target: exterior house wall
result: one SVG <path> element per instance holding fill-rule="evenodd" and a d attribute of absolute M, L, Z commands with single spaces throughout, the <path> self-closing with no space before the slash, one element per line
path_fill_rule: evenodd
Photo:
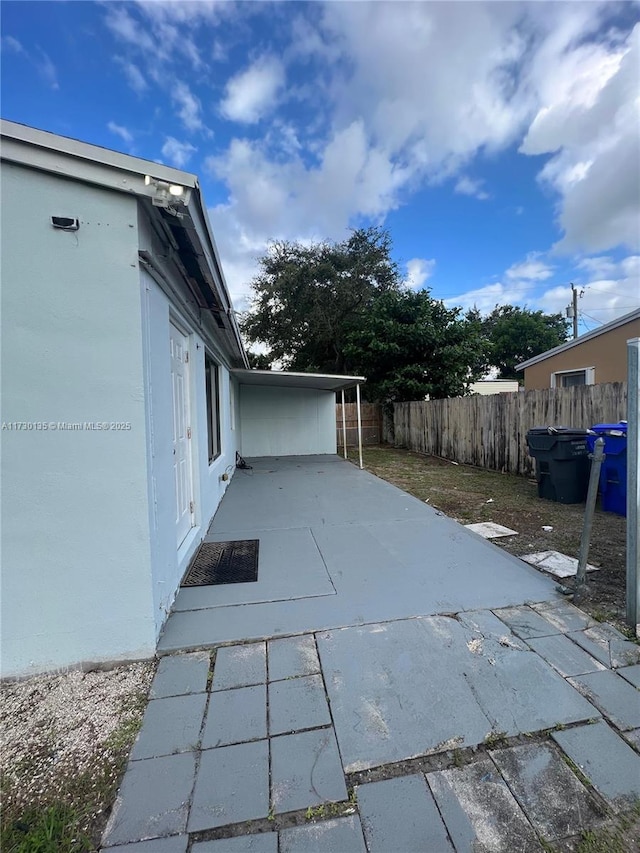
<path fill-rule="evenodd" d="M 486 395 L 490 395 L 498 393 L 506 393 L 517 392 L 519 389 L 519 384 L 517 380 L 481 380 L 470 384 L 470 390 L 472 394 Z"/>
<path fill-rule="evenodd" d="M 2 162 L 3 395 L 2 422 L 45 424 L 47 428 L 3 430 L 2 652 L 3 676 L 27 674 L 88 661 L 143 658 L 154 653 L 156 634 L 152 604 L 151 563 L 147 493 L 145 399 L 138 261 L 137 202 L 134 197 Z M 52 215 L 79 217 L 78 232 L 55 231 L 49 219 Z M 83 425 L 96 422 L 130 424 L 130 429 L 92 430 Z M 81 428 L 63 429 L 57 424 L 79 424 Z"/>
<path fill-rule="evenodd" d="M 151 550 L 153 601 L 156 635 L 160 631 L 189 562 L 207 531 L 208 525 L 229 483 L 220 478 L 226 472 L 232 475 L 237 445 L 237 419 L 232 418 L 229 370 L 211 332 L 200 325 L 197 316 L 190 316 L 189 305 L 178 297 L 182 286 L 176 271 L 168 263 L 163 265 L 162 275 L 177 295 L 171 298 L 144 268 L 140 274 L 145 368 L 147 376 L 145 397 L 148 439 L 147 448 L 149 524 L 151 533 Z M 173 466 L 173 409 L 169 349 L 170 324 L 173 320 L 189 337 L 192 470 L 195 523 L 179 549 L 176 537 L 176 502 Z M 205 376 L 205 351 L 219 364 L 220 428 L 221 454 L 209 465 Z M 169 254 L 151 228 L 146 214 L 139 217 L 140 248 L 159 258 Z"/>
<path fill-rule="evenodd" d="M 294 388 L 284 388 L 241 385 L 240 393 L 241 453 L 246 457 L 327 454 L 336 454 L 335 395 L 334 391 L 323 391 Z"/>
<path fill-rule="evenodd" d="M 525 390 L 543 389 L 552 387 L 551 374 L 560 371 L 580 370 L 586 368 L 595 368 L 594 384 L 626 381 L 627 363 L 626 340 L 640 335 L 640 320 L 633 320 L 574 346 L 556 355 L 545 359 L 524 369 Z"/>

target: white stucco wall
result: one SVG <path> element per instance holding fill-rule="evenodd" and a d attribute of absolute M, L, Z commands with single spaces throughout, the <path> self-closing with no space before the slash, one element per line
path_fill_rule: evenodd
<path fill-rule="evenodd" d="M 230 410 L 230 374 L 213 336 L 190 316 L 186 306 L 181 306 L 165 292 L 146 270 L 141 270 L 140 281 L 144 336 L 144 358 L 147 377 L 146 412 L 149 440 L 147 448 L 148 486 L 154 620 L 156 635 L 160 632 L 188 564 L 207 531 L 210 522 L 229 483 L 220 478 L 226 472 L 232 476 L 236 453 L 238 429 L 234 428 Z M 176 509 L 173 470 L 172 426 L 172 395 L 169 354 L 170 323 L 173 319 L 189 337 L 193 491 L 195 507 L 195 525 L 179 549 L 176 542 Z M 221 454 L 209 465 L 205 377 L 205 355 L 207 351 L 220 367 Z M 139 222 L 141 247 L 157 256 L 165 253 L 142 215 Z M 163 273 L 169 283 L 179 288 L 179 282 L 170 266 L 165 266 Z"/>
<path fill-rule="evenodd" d="M 5 429 L 2 433 L 2 675 L 23 674 L 91 661 L 141 657 L 153 654 L 156 634 L 151 591 L 151 563 L 147 479 L 145 401 L 138 260 L 137 205 L 135 198 L 5 163 L 2 167 L 2 421 L 48 425 L 47 429 Z M 130 423 L 131 429 L 65 430 L 48 426 L 57 423 Z M 82 226 L 75 234 L 52 229 L 50 215 L 79 217 Z"/>
<path fill-rule="evenodd" d="M 289 389 L 242 385 L 240 392 L 241 454 L 246 457 L 327 454 L 336 454 L 336 433 L 335 392 L 293 388 Z"/>

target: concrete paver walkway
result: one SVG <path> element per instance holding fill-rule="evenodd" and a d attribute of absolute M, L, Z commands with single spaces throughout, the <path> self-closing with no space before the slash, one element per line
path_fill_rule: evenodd
<path fill-rule="evenodd" d="M 324 525 L 313 528 L 326 575 L 335 591 L 309 610 L 309 597 L 250 603 L 216 603 L 209 595 L 205 607 L 174 612 L 163 648 L 173 648 L 180 634 L 211 649 L 173 653 L 160 660 L 149 704 L 102 843 L 109 853 L 311 853 L 402 853 L 412 851 L 535 851 L 562 846 L 640 798 L 639 647 L 609 626 L 598 624 L 553 593 L 553 585 L 527 567 L 387 485 L 340 463 L 334 484 L 297 493 L 304 523 L 318 517 L 310 505 L 327 503 Z M 393 517 L 406 507 L 413 520 L 397 520 L 395 532 L 375 524 L 376 548 L 362 534 L 363 518 L 341 523 L 326 496 L 338 481 L 347 488 L 353 471 L 356 489 L 371 489 L 370 502 Z M 254 535 L 260 536 L 260 523 L 276 520 L 278 496 L 261 489 L 267 508 L 255 517 Z M 365 562 L 351 553 L 351 567 L 339 551 L 351 539 L 365 546 Z M 431 612 L 439 600 L 464 601 L 467 607 Z M 307 464 L 297 477 L 316 482 Z M 287 564 L 294 590 L 296 565 Z M 310 575 L 302 573 L 300 589 L 305 590 Z M 485 587 L 495 577 L 501 580 L 499 588 Z M 292 507 L 289 520 L 301 520 Z M 257 595 L 269 597 L 268 584 Z M 217 618 L 233 611 L 234 620 Z"/>

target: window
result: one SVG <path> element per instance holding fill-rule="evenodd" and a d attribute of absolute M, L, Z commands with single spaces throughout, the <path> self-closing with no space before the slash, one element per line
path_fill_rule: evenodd
<path fill-rule="evenodd" d="M 577 370 L 558 371 L 551 374 L 551 388 L 566 388 L 585 385 L 590 385 L 595 383 L 595 369 L 594 367 Z"/>
<path fill-rule="evenodd" d="M 208 444 L 208 454 L 210 463 L 220 455 L 221 451 L 220 428 L 220 396 L 219 392 L 220 372 L 219 366 L 205 353 L 205 370 L 206 392 Z"/>

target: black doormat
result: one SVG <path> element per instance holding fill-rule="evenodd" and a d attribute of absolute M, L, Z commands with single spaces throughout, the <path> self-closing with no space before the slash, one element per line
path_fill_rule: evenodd
<path fill-rule="evenodd" d="M 259 540 L 239 540 L 222 542 L 206 542 L 202 543 L 181 585 L 182 587 L 191 586 L 217 585 L 258 581 L 258 552 Z"/>

